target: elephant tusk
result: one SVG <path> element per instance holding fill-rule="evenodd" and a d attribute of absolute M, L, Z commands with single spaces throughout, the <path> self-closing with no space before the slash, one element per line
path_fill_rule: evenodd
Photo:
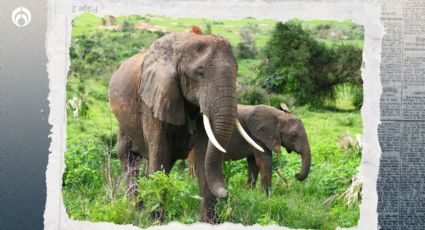
<path fill-rule="evenodd" d="M 218 149 L 224 153 L 226 153 L 226 150 L 219 144 L 214 135 L 212 131 L 212 130 L 209 118 L 204 113 L 203 116 L 203 121 L 205 130 L 209 139 L 214 146 Z"/>
<path fill-rule="evenodd" d="M 262 152 L 264 152 L 264 149 L 256 143 L 255 142 L 246 132 L 243 128 L 237 118 L 236 120 L 236 126 L 238 130 L 244 139 L 253 147 L 258 150 Z"/>

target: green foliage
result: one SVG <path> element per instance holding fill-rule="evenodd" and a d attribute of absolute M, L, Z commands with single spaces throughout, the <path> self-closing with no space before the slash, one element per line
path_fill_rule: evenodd
<path fill-rule="evenodd" d="M 262 217 L 258 219 L 260 225 L 276 225 L 279 223 L 276 221 L 272 220 L 270 215 L 269 214 L 265 214 L 261 216 Z"/>
<path fill-rule="evenodd" d="M 334 40 L 364 40 L 364 32 L 363 26 L 347 23 L 341 22 L 343 23 L 333 23 L 317 24 L 310 26 L 305 26 L 310 30 L 312 34 L 320 38 Z"/>
<path fill-rule="evenodd" d="M 121 22 L 121 28 L 120 26 L 121 31 L 125 32 L 129 32 L 134 30 L 134 24 L 130 22 L 127 20 L 123 20 L 122 24 Z"/>
<path fill-rule="evenodd" d="M 145 210 L 149 212 L 160 211 L 162 209 L 166 210 L 165 214 L 168 219 L 175 219 L 185 214 L 185 210 L 187 210 L 192 199 L 198 200 L 202 199 L 197 195 L 192 195 L 185 182 L 182 176 L 177 174 L 170 174 L 168 177 L 163 171 L 159 171 L 152 174 L 148 177 L 140 177 L 138 181 L 139 186 L 138 190 L 139 194 L 138 198 L 144 202 Z"/>
<path fill-rule="evenodd" d="M 64 171 L 63 180 L 64 186 L 76 187 L 82 184 L 87 185 L 91 187 L 96 187 L 101 186 L 103 176 L 102 171 L 99 170 L 103 164 L 105 159 L 105 154 L 102 148 L 99 148 L 99 144 L 98 144 L 96 139 L 88 135 L 82 135 L 74 138 L 69 138 L 67 141 L 69 147 L 65 155 L 65 163 L 67 166 L 67 170 Z"/>
<path fill-rule="evenodd" d="M 109 31 L 102 33 L 97 33 L 86 35 L 85 34 L 73 37 L 70 49 L 71 61 L 70 73 L 84 75 L 102 76 L 107 75 L 108 79 L 112 73 L 119 65 L 121 61 L 139 52 L 143 48 L 148 48 L 152 42 L 158 38 L 162 34 L 159 32 L 152 32 L 145 30 L 135 30 L 131 29 L 131 24 L 127 21 L 123 21 L 121 29 L 122 32 L 115 31 Z"/>
<path fill-rule="evenodd" d="M 237 96 L 238 103 L 243 104 L 251 105 L 262 104 L 266 104 L 267 102 L 267 94 L 265 90 L 261 88 L 253 86 L 249 86 L 243 88 L 238 91 Z"/>
<path fill-rule="evenodd" d="M 346 83 L 361 84 L 360 74 L 359 73 L 361 61 L 361 50 L 353 46 L 347 45 L 340 45 L 332 47 L 327 47 L 314 39 L 307 31 L 303 29 L 299 21 L 290 21 L 286 23 L 277 23 L 269 41 L 263 51 L 264 61 L 260 67 L 259 76 L 260 74 L 259 82 L 270 91 L 280 93 L 293 95 L 297 100 L 297 104 L 304 104 L 323 105 L 326 100 L 335 101 L 336 86 Z"/>
<path fill-rule="evenodd" d="M 288 95 L 283 95 L 272 93 L 267 93 L 267 91 L 260 87 L 252 86 L 246 86 L 244 87 L 239 89 L 237 93 L 237 100 L 239 104 L 254 105 L 264 104 L 272 106 L 276 108 L 280 108 L 280 103 L 284 103 L 288 106 L 293 106 L 295 103 L 295 99 Z"/>

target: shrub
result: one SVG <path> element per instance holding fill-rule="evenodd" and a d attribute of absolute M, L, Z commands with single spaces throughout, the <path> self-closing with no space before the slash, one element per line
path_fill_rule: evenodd
<path fill-rule="evenodd" d="M 252 86 L 248 86 L 243 88 L 238 91 L 237 96 L 238 103 L 243 104 L 251 105 L 262 104 L 267 104 L 267 94 L 265 90 L 260 87 Z"/>
<path fill-rule="evenodd" d="M 353 177 L 351 180 L 351 184 L 347 190 L 339 196 L 339 198 L 343 197 L 344 198 L 344 202 L 347 206 L 351 207 L 352 206 L 357 206 L 360 204 L 361 198 L 361 192 L 363 185 L 363 184 L 358 177 Z"/>
<path fill-rule="evenodd" d="M 290 107 L 294 105 L 295 103 L 295 98 L 294 98 L 289 95 L 284 95 L 271 93 L 267 96 L 268 102 L 267 104 L 276 108 L 280 108 L 280 104 L 283 103 Z"/>
<path fill-rule="evenodd" d="M 257 49 L 252 29 L 249 28 L 251 27 L 243 27 L 239 32 L 239 33 L 241 37 L 241 42 L 238 43 L 237 48 L 238 57 L 244 59 L 252 59 L 256 57 L 258 52 L 257 53 Z"/>
<path fill-rule="evenodd" d="M 98 141 L 90 135 L 83 136 L 79 136 L 67 139 L 67 146 L 68 150 L 65 154 L 66 169 L 63 176 L 63 181 L 64 185 L 72 187 L 77 187 L 81 185 L 90 185 L 90 187 L 97 187 L 103 184 L 102 177 L 103 179 L 102 171 L 98 169 L 100 169 L 105 159 L 106 153 L 103 149 L 98 147 Z"/>
<path fill-rule="evenodd" d="M 253 105 L 264 104 L 272 106 L 276 108 L 280 108 L 280 103 L 284 103 L 288 106 L 293 106 L 295 103 L 295 98 L 289 95 L 284 95 L 272 93 L 269 93 L 264 89 L 258 86 L 244 86 L 238 90 L 237 97 L 238 103 L 243 104 L 249 105 Z"/>
<path fill-rule="evenodd" d="M 296 21 L 290 21 L 286 23 L 277 23 L 270 39 L 262 52 L 263 58 L 263 63 L 259 69 L 259 80 L 265 88 L 273 92 L 293 95 L 297 99 L 297 103 L 302 104 L 322 105 L 327 100 L 335 100 L 335 87 L 340 84 L 349 83 L 361 85 L 361 81 L 359 72 L 361 63 L 361 50 L 353 46 L 345 45 L 340 45 L 332 47 L 327 47 L 323 44 L 316 41 L 307 31 L 303 30 L 300 22 Z"/>
<path fill-rule="evenodd" d="M 127 20 L 123 20 L 123 22 L 121 24 L 121 31 L 126 32 L 134 30 L 134 24 L 133 24 Z"/>
<path fill-rule="evenodd" d="M 190 190 L 187 187 L 188 181 L 176 174 L 172 173 L 168 176 L 161 170 L 150 175 L 149 178 L 145 177 L 140 177 L 138 181 L 139 185 L 139 199 L 144 200 L 145 208 L 148 212 L 152 212 L 166 210 L 165 216 L 169 219 L 177 218 L 184 214 L 184 211 L 188 209 L 190 201 L 194 199 L 198 200 L 201 198 L 196 195 L 192 195 Z"/>

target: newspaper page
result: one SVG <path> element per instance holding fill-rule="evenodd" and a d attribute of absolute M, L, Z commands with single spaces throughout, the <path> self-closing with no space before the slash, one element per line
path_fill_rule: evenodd
<path fill-rule="evenodd" d="M 378 224 L 383 229 L 410 229 L 423 228 L 425 224 L 425 198 L 423 194 L 425 182 L 425 172 L 424 168 L 425 158 L 423 154 L 425 137 L 424 131 L 425 127 L 425 58 L 424 54 L 425 48 L 425 1 L 419 0 L 395 0 L 383 2 L 381 20 L 384 25 L 386 33 L 382 39 L 381 80 L 383 90 L 380 103 L 381 115 L 381 123 L 379 127 L 379 139 L 382 152 L 377 186 L 378 194 Z"/>

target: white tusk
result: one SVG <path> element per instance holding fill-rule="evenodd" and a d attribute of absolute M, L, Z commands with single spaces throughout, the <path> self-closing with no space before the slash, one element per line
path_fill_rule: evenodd
<path fill-rule="evenodd" d="M 214 146 L 218 149 L 224 153 L 226 153 L 226 150 L 219 144 L 214 135 L 212 131 L 210 121 L 208 117 L 204 114 L 203 115 L 203 121 L 205 130 L 209 139 Z"/>
<path fill-rule="evenodd" d="M 264 152 L 264 149 L 256 143 L 255 142 L 245 131 L 242 126 L 238 120 L 237 118 L 236 121 L 236 126 L 238 130 L 244 139 L 252 146 L 258 150 L 262 152 Z"/>

